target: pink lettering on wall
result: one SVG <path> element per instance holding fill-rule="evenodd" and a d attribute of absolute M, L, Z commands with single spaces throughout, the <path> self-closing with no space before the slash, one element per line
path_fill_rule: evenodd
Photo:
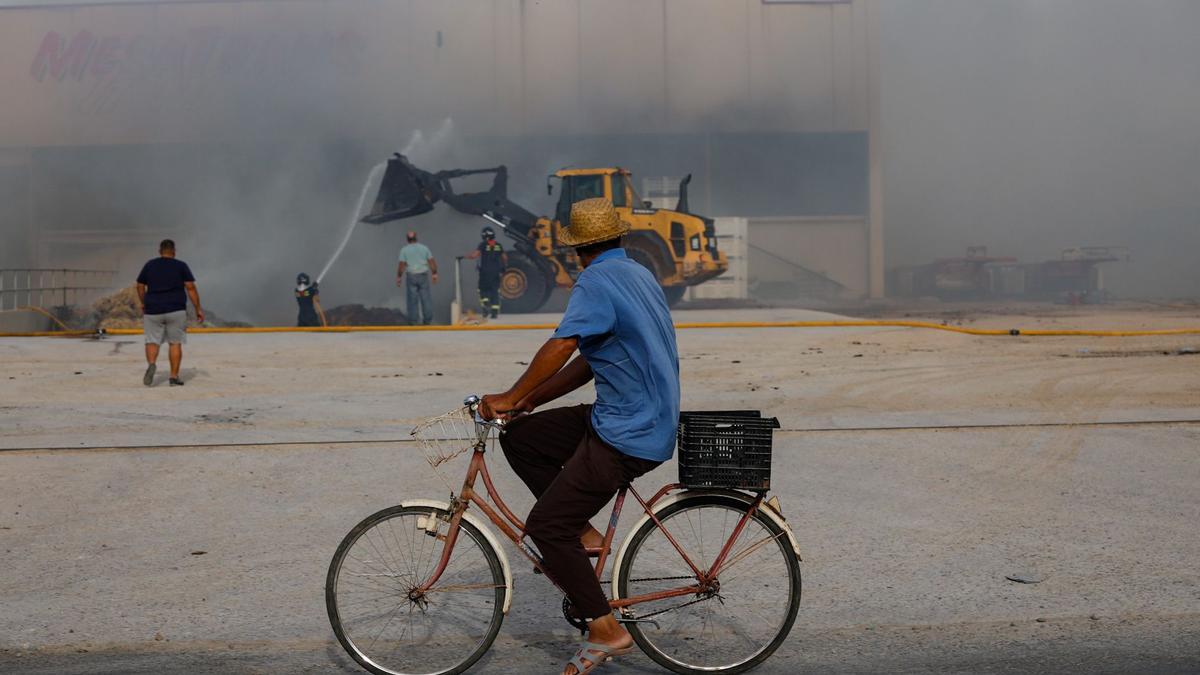
<path fill-rule="evenodd" d="M 219 26 L 205 26 L 176 33 L 97 36 L 87 29 L 80 30 L 68 38 L 54 30 L 45 34 L 31 64 L 30 75 L 38 82 L 110 78 L 121 70 L 124 79 L 164 78 L 178 82 L 212 75 L 273 76 L 285 70 L 297 78 L 321 72 L 336 75 L 361 66 L 366 42 L 353 30 L 315 33 L 229 30 Z"/>
<path fill-rule="evenodd" d="M 92 58 L 91 66 L 89 71 L 91 76 L 97 78 L 103 78 L 109 75 L 117 66 L 120 50 L 123 44 L 123 38 L 119 36 L 107 36 L 100 41 Z"/>
<path fill-rule="evenodd" d="M 39 81 L 43 81 L 48 73 L 52 79 L 62 81 L 69 73 L 75 80 L 82 80 L 92 55 L 96 40 L 92 33 L 85 29 L 78 32 L 68 43 L 55 31 L 48 32 L 44 37 L 31 67 L 31 75 Z"/>

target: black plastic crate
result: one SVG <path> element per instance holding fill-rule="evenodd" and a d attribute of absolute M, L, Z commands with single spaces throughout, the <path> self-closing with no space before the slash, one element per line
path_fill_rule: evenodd
<path fill-rule="evenodd" d="M 781 426 L 776 418 L 763 418 L 760 411 L 744 410 L 740 411 L 697 411 L 681 412 L 678 437 L 679 457 L 679 482 L 688 488 L 728 488 L 758 491 L 770 489 L 770 477 L 773 431 Z"/>

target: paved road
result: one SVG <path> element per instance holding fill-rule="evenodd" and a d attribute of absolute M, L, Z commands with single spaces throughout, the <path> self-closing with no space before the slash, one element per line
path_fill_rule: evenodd
<path fill-rule="evenodd" d="M 1197 672 L 1200 646 L 1200 621 L 1193 617 L 1151 620 L 1074 618 L 1040 623 L 932 626 L 873 626 L 814 632 L 798 627 L 789 642 L 755 673 L 782 675 L 801 672 L 822 673 L 1114 673 L 1190 674 Z M 81 651 L 71 648 L 22 653 L 0 650 L 0 670 L 32 675 L 193 673 L 364 673 L 343 654 L 336 643 L 314 640 L 246 643 L 181 643 Z M 470 672 L 475 673 L 556 673 L 563 657 L 563 642 L 546 636 L 502 636 L 495 649 Z M 600 672 L 632 675 L 664 672 L 647 658 L 636 653 L 606 667 Z"/>
<path fill-rule="evenodd" d="M 1002 430 L 784 435 L 776 490 L 805 550 L 805 595 L 796 632 L 765 671 L 1011 670 L 1041 662 L 1048 670 L 1185 671 L 1200 667 L 1200 586 L 1197 582 L 1198 428 L 1180 427 Z M 8 453 L 0 456 L 1 555 L 0 672 L 130 672 L 325 672 L 348 667 L 331 641 L 322 603 L 323 570 L 339 538 L 357 519 L 406 495 L 440 495 L 411 447 L 364 446 Z M 546 583 L 518 564 L 516 602 L 486 672 L 544 672 L 561 659 L 575 637 L 556 615 L 558 598 Z M 507 471 L 499 470 L 499 488 L 524 510 L 530 503 Z M 1003 578 L 1017 571 L 1045 579 L 1037 585 L 1017 585 Z M 640 656 L 614 672 L 649 672 L 650 663 Z M 655 485 L 673 477 L 669 464 L 641 481 Z"/>
<path fill-rule="evenodd" d="M 1200 460 L 1200 424 L 1078 426 L 1090 420 L 1200 418 L 1200 376 L 1191 357 L 1162 356 L 1167 339 L 1108 343 L 1106 350 L 1137 352 L 1109 358 L 1079 357 L 1086 340 L 998 341 L 950 335 L 873 330 L 856 332 L 693 332 L 682 335 L 686 398 L 692 407 L 756 406 L 781 416 L 789 429 L 965 422 L 1066 423 L 1056 426 L 862 432 L 783 432 L 778 436 L 773 486 L 804 548 L 804 598 L 795 632 L 761 672 L 1200 672 Z M 195 673 L 356 672 L 333 642 L 323 608 L 324 569 L 339 539 L 359 518 L 407 497 L 445 495 L 412 445 L 386 442 L 206 447 L 205 443 L 399 436 L 409 420 L 444 408 L 491 370 L 497 380 L 515 375 L 530 336 L 511 335 L 482 344 L 469 337 L 289 336 L 285 340 L 195 340 L 195 380 L 182 391 L 128 386 L 124 378 L 137 364 L 110 344 L 46 340 L 2 341 L 9 380 L 0 380 L 0 440 L 10 448 L 84 443 L 90 450 L 0 452 L 0 673 Z M 518 564 L 516 600 L 494 651 L 476 672 L 555 672 L 577 638 L 557 615 L 558 598 L 549 585 Z M 501 491 L 523 512 L 531 501 L 500 460 L 495 470 Z M 603 672 L 658 672 L 638 654 Z M 674 479 L 675 466 L 669 463 L 640 482 L 651 486 Z M 106 450 L 102 446 L 189 443 L 195 447 Z M 1004 579 L 1015 572 L 1042 579 L 1027 586 Z"/>

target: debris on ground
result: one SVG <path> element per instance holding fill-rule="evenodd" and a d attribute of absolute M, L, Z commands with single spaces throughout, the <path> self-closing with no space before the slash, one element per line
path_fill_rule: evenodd
<path fill-rule="evenodd" d="M 106 297 L 101 298 L 94 303 L 90 313 L 78 313 L 72 316 L 71 322 L 75 328 L 88 329 L 139 329 L 143 327 L 143 316 L 136 288 L 131 286 Z M 249 323 L 226 320 L 210 310 L 206 310 L 206 321 L 200 325 L 212 327 L 250 327 Z M 188 305 L 189 326 L 198 325 L 195 320 L 194 309 Z"/>
<path fill-rule="evenodd" d="M 478 314 L 472 309 L 467 309 L 462 313 L 458 322 L 458 325 L 481 325 L 486 323 L 486 317 Z"/>
<path fill-rule="evenodd" d="M 1120 350 L 1093 350 L 1086 348 L 1079 348 L 1074 355 L 1077 358 L 1110 358 L 1156 356 L 1183 356 L 1200 354 L 1200 348 L 1190 347 L 1183 347 L 1175 349 L 1160 349 Z M 1068 357 L 1073 355 L 1067 354 L 1059 354 L 1060 357 Z"/>
<path fill-rule="evenodd" d="M 121 328 L 137 328 L 142 326 L 142 314 L 140 302 L 135 287 L 129 287 L 110 295 L 99 299 L 93 304 L 92 321 L 92 326 L 98 329 Z"/>
<path fill-rule="evenodd" d="M 1026 584 L 1034 584 L 1041 583 L 1043 579 L 1034 575 L 1026 574 L 1012 574 L 1005 577 L 1008 580 L 1019 583 Z"/>
<path fill-rule="evenodd" d="M 202 325 L 206 327 L 238 328 L 251 327 L 254 325 L 247 322 L 225 319 L 215 312 L 205 309 L 205 321 Z M 189 321 L 195 324 L 195 318 L 193 309 L 189 307 L 188 311 L 189 317 Z"/>
<path fill-rule="evenodd" d="M 377 326 L 408 325 L 409 319 L 401 310 L 383 307 L 366 307 L 360 304 L 345 304 L 325 310 L 325 314 L 328 325 L 333 326 Z"/>

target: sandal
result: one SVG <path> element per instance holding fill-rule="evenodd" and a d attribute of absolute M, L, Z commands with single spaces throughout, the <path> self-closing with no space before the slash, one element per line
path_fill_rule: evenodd
<path fill-rule="evenodd" d="M 577 675 L 586 675 L 601 665 L 614 657 L 632 653 L 633 645 L 622 648 L 604 644 L 585 641 L 573 657 L 569 660 L 567 665 L 574 665 Z M 585 659 L 592 664 L 585 667 L 583 663 Z"/>

